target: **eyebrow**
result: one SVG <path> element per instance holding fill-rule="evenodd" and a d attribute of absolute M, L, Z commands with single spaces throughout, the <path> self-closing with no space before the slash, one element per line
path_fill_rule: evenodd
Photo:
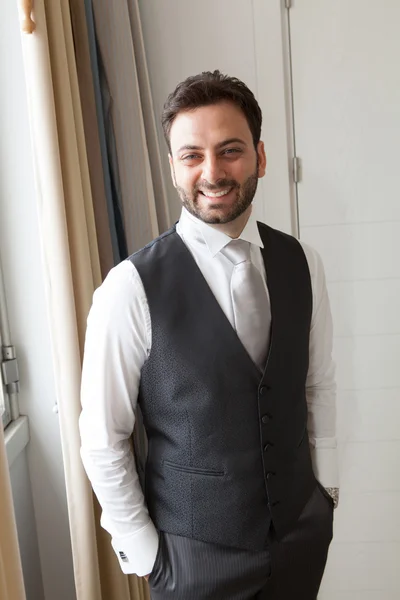
<path fill-rule="evenodd" d="M 215 148 L 220 149 L 230 144 L 234 143 L 238 143 L 245 146 L 247 145 L 245 141 L 239 138 L 230 138 L 228 139 L 223 141 L 217 144 Z M 202 150 L 203 148 L 199 146 L 193 145 L 185 145 L 181 147 L 180 147 L 177 152 L 178 153 L 182 152 L 184 150 Z"/>

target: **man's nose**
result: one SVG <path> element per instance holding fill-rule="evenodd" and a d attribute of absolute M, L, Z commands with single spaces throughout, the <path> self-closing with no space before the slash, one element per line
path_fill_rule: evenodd
<path fill-rule="evenodd" d="M 217 184 L 220 179 L 226 178 L 226 173 L 222 164 L 220 160 L 216 157 L 209 157 L 204 160 L 202 178 L 206 181 L 213 185 Z"/>

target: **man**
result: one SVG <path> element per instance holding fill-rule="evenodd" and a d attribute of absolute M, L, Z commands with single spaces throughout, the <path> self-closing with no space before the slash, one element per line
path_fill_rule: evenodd
<path fill-rule="evenodd" d="M 103 509 L 102 526 L 109 531 L 123 571 L 149 577 L 152 599 L 219 600 L 316 600 L 332 536 L 333 510 L 337 500 L 334 369 L 331 357 L 332 323 L 322 264 L 316 252 L 297 240 L 256 221 L 251 207 L 259 178 L 265 176 L 266 158 L 261 132 L 262 113 L 251 91 L 240 81 L 217 72 L 188 77 L 167 99 L 162 121 L 168 147 L 172 179 L 184 207 L 178 225 L 113 269 L 95 295 L 88 322 L 83 371 L 81 429 L 83 462 Z M 130 442 L 139 402 L 148 439 L 145 486 L 140 485 Z"/>

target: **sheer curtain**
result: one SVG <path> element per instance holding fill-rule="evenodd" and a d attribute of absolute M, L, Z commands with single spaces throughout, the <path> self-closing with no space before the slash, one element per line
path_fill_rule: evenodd
<path fill-rule="evenodd" d="M 150 598 L 146 582 L 133 576 L 123 575 L 110 544 L 109 535 L 99 526 L 99 509 L 81 464 L 79 430 L 81 361 L 87 317 L 94 289 L 101 283 L 102 276 L 115 261 L 112 242 L 105 223 L 107 204 L 102 186 L 93 186 L 93 147 L 99 162 L 101 149 L 95 132 L 88 144 L 88 124 L 84 125 L 82 105 L 83 92 L 79 88 L 75 49 L 85 48 L 84 41 L 74 39 L 72 25 L 81 8 L 79 0 L 36 0 L 34 10 L 36 29 L 33 34 L 22 38 L 34 159 L 37 204 L 46 277 L 46 294 L 51 328 L 53 360 L 58 402 L 65 471 L 77 600 L 145 600 Z M 143 231 L 151 238 L 158 233 L 159 223 L 165 226 L 168 219 L 163 197 L 155 202 L 154 191 L 161 180 L 154 176 L 148 155 L 143 114 L 137 122 L 142 135 L 134 144 L 143 167 L 133 184 L 142 191 L 129 199 L 135 207 L 123 205 L 124 219 L 129 222 L 136 242 L 141 244 Z M 138 92 L 136 111 L 140 117 L 141 98 Z M 136 156 L 134 152 L 130 159 L 134 162 Z M 105 229 L 106 233 L 104 240 L 101 236 Z M 103 252 L 100 260 L 99 246 Z"/>

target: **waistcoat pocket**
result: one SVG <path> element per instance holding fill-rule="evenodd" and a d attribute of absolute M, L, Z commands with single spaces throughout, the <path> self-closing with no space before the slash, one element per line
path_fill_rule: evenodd
<path fill-rule="evenodd" d="M 205 469 L 196 467 L 181 465 L 168 460 L 163 460 L 163 464 L 167 467 L 174 470 L 197 475 L 214 476 L 220 477 L 225 475 L 225 472 L 212 469 Z"/>

